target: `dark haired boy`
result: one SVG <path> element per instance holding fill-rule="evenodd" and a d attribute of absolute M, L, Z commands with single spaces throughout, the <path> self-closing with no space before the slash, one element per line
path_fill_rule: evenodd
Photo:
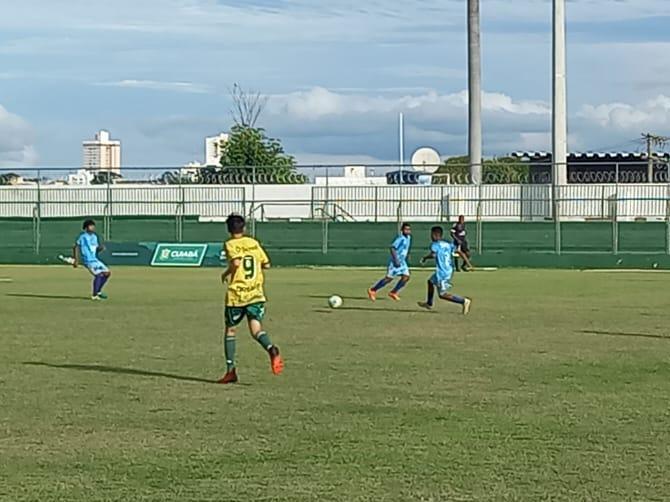
<path fill-rule="evenodd" d="M 108 268 L 98 257 L 98 253 L 104 249 L 96 233 L 96 226 L 94 221 L 89 219 L 84 222 L 82 227 L 82 231 L 78 237 L 73 248 L 73 257 L 72 264 L 75 269 L 80 262 L 86 267 L 93 276 L 92 296 L 92 300 L 103 300 L 107 299 L 107 295 L 102 291 L 111 274 Z"/>
<path fill-rule="evenodd" d="M 274 345 L 261 324 L 265 314 L 264 271 L 270 267 L 270 260 L 258 241 L 245 235 L 245 219 L 238 215 L 230 215 L 227 220 L 227 228 L 231 238 L 224 245 L 228 266 L 222 277 L 222 281 L 228 284 L 225 303 L 225 322 L 224 345 L 227 368 L 226 374 L 218 382 L 224 384 L 237 383 L 238 379 L 235 363 L 236 335 L 236 327 L 246 318 L 251 336 L 266 350 L 270 358 L 272 372 L 278 376 L 283 370 L 283 363 L 278 347 Z"/>

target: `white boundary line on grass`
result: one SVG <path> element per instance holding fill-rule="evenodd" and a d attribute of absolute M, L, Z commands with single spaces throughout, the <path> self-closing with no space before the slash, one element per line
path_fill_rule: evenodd
<path fill-rule="evenodd" d="M 670 273 L 670 270 L 664 269 L 582 269 L 581 272 L 598 273 L 657 273 Z"/>
<path fill-rule="evenodd" d="M 37 268 L 52 267 L 63 268 L 63 263 L 53 263 L 48 264 L 0 264 L 0 269 L 21 268 Z"/>
<path fill-rule="evenodd" d="M 386 270 L 382 267 L 371 267 L 367 266 L 363 267 L 355 266 L 334 266 L 322 265 L 324 266 L 316 265 L 308 265 L 304 266 L 299 266 L 293 267 L 298 269 L 321 270 L 349 270 L 372 271 Z M 482 271 L 487 272 L 498 271 L 498 267 L 475 267 L 474 272 Z M 434 270 L 434 267 L 418 267 L 412 268 L 410 267 L 411 270 L 420 271 L 426 271 L 428 272 Z M 283 268 L 294 268 L 292 267 L 280 267 Z"/>

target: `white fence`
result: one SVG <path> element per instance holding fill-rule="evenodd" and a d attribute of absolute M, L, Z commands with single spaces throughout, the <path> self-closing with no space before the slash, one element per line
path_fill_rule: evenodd
<path fill-rule="evenodd" d="M 0 186 L 0 218 L 29 218 L 38 215 L 42 218 L 99 216 L 193 216 L 205 219 L 222 218 L 233 212 L 252 214 L 260 220 L 330 218 L 348 221 L 393 221 L 400 219 L 419 221 L 445 220 L 459 214 L 490 221 L 530 221 L 552 218 L 553 209 L 551 185 L 511 185 L 347 186 L 297 185 L 193 185 L 148 185 L 116 185 L 88 187 L 53 186 Z M 561 218 L 570 220 L 609 219 L 628 220 L 638 218 L 661 220 L 670 219 L 670 184 L 589 184 L 556 187 L 557 205 Z"/>

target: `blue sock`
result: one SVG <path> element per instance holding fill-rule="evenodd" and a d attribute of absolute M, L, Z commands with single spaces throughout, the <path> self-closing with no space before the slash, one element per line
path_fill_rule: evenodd
<path fill-rule="evenodd" d="M 375 292 L 383 288 L 386 284 L 386 279 L 384 278 L 380 280 L 370 289 Z"/>
<path fill-rule="evenodd" d="M 94 277 L 93 284 L 93 296 L 97 296 L 99 293 L 101 289 L 103 283 L 102 280 L 104 276 L 100 274 Z"/>
<path fill-rule="evenodd" d="M 434 289 L 432 288 L 430 288 L 428 292 L 427 300 L 427 304 L 430 306 L 432 306 L 434 301 Z"/>
<path fill-rule="evenodd" d="M 99 289 L 99 292 L 101 292 L 109 278 L 109 276 L 103 275 L 101 275 L 101 281 Z"/>
<path fill-rule="evenodd" d="M 392 291 L 393 293 L 397 293 L 404 287 L 405 287 L 408 281 L 404 281 L 403 279 L 400 279 Z"/>
<path fill-rule="evenodd" d="M 452 297 L 448 300 L 454 303 L 461 304 L 461 305 L 465 303 L 465 298 L 453 295 L 452 296 Z"/>

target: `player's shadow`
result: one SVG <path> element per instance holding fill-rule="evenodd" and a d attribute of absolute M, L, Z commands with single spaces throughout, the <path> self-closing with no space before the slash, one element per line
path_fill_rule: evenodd
<path fill-rule="evenodd" d="M 150 377 L 163 378 L 181 381 L 212 384 L 216 384 L 218 381 L 195 377 L 185 376 L 168 373 L 109 366 L 105 365 L 69 364 L 55 364 L 43 362 L 24 362 L 23 364 L 29 366 L 36 366 L 57 369 L 61 369 L 88 372 L 92 372 L 110 374 L 119 374 L 133 376 Z"/>
<path fill-rule="evenodd" d="M 83 300 L 90 301 L 90 297 L 80 296 L 51 295 L 41 294 L 26 294 L 12 293 L 8 293 L 4 296 L 20 298 L 39 299 L 67 300 Z"/>
<path fill-rule="evenodd" d="M 660 335 L 661 334 L 641 333 L 619 332 L 608 331 L 592 330 L 581 330 L 577 332 L 583 334 L 595 335 L 610 336 L 621 337 L 644 338 L 665 340 L 670 341 L 670 336 Z"/>
<path fill-rule="evenodd" d="M 370 299 L 366 296 L 343 296 L 341 297 L 345 300 L 364 300 L 368 301 Z M 307 295 L 303 297 L 305 298 L 314 299 L 325 299 L 325 300 L 329 299 L 331 295 Z M 378 301 L 382 301 L 386 299 L 383 298 L 379 298 Z"/>
<path fill-rule="evenodd" d="M 350 311 L 373 312 L 403 313 L 435 314 L 435 312 L 423 309 L 382 308 L 375 307 L 343 306 L 336 309 L 327 309 L 325 308 L 313 309 L 314 312 L 319 313 L 330 314 L 339 311 Z"/>

